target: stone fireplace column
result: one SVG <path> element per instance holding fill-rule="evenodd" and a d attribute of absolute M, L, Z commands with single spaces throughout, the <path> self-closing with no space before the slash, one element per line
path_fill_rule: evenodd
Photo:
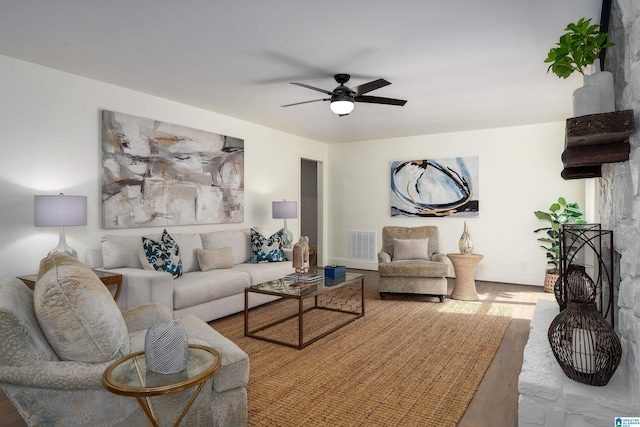
<path fill-rule="evenodd" d="M 614 231 L 614 248 L 620 255 L 620 286 L 618 302 L 619 312 L 617 329 L 621 337 L 623 357 L 620 367 L 623 371 L 634 400 L 640 400 L 640 151 L 640 70 L 640 0 L 615 0 L 612 5 L 609 33 L 609 40 L 615 43 L 614 47 L 607 49 L 605 68 L 613 73 L 615 86 L 616 110 L 633 109 L 636 131 L 630 138 L 631 151 L 629 161 L 620 163 L 602 165 L 600 215 L 603 228 Z"/>

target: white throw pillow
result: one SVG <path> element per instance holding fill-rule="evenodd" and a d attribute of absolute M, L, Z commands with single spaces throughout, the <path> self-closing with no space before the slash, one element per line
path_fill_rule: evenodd
<path fill-rule="evenodd" d="M 182 261 L 182 272 L 185 273 L 201 270 L 196 255 L 196 249 L 203 249 L 202 242 L 199 234 L 171 234 L 171 235 L 180 248 L 180 257 Z"/>
<path fill-rule="evenodd" d="M 416 259 L 429 260 L 428 246 L 429 242 L 429 238 L 419 239 L 399 239 L 393 238 L 394 250 L 394 260 L 409 260 Z"/>
<path fill-rule="evenodd" d="M 202 248 L 206 250 L 213 249 L 218 249 L 226 247 L 230 247 L 232 250 L 234 258 L 234 265 L 244 263 L 249 261 L 251 256 L 251 249 L 250 228 L 235 230 L 225 230 L 203 233 L 200 235 L 202 242 Z"/>
<path fill-rule="evenodd" d="M 103 268 L 110 269 L 123 267 L 142 268 L 139 257 L 139 252 L 142 248 L 141 236 L 128 236 L 106 235 L 101 239 L 101 243 L 103 262 Z"/>

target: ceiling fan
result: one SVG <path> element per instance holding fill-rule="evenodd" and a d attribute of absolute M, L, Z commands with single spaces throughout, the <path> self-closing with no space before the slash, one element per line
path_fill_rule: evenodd
<path fill-rule="evenodd" d="M 291 82 L 291 84 L 303 87 L 324 93 L 331 96 L 328 98 L 319 99 L 283 105 L 282 107 L 286 107 L 320 101 L 330 101 L 330 107 L 331 111 L 340 116 L 348 115 L 354 108 L 354 103 L 359 102 L 381 104 L 403 106 L 406 104 L 406 100 L 364 95 L 372 91 L 391 84 L 384 79 L 379 79 L 351 88 L 344 85 L 350 80 L 350 74 L 336 74 L 334 77 L 339 86 L 332 91 L 327 90 L 300 83 Z"/>

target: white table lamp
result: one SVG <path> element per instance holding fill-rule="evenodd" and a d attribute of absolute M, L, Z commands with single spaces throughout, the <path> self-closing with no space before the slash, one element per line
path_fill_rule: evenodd
<path fill-rule="evenodd" d="M 290 247 L 291 245 L 293 236 L 291 232 L 287 227 L 287 219 L 297 218 L 297 201 L 288 201 L 285 200 L 281 201 L 272 201 L 272 219 L 284 219 L 284 247 Z"/>
<path fill-rule="evenodd" d="M 52 255 L 56 253 L 67 253 L 76 258 L 77 258 L 77 252 L 66 244 L 64 226 L 79 226 L 87 224 L 87 200 L 86 196 L 67 196 L 61 193 L 58 195 L 36 195 L 34 201 L 34 225 L 44 227 L 59 227 L 59 242 L 57 247 L 50 251 L 48 255 Z"/>

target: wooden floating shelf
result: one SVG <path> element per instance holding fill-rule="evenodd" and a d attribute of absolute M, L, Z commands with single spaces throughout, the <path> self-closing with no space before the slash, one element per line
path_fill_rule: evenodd
<path fill-rule="evenodd" d="M 634 114 L 633 110 L 623 110 L 614 112 L 588 115 L 566 119 L 566 141 L 565 148 L 577 147 L 582 146 L 624 141 L 632 135 L 634 131 Z"/>
<path fill-rule="evenodd" d="M 580 147 L 568 148 L 562 153 L 562 160 L 565 167 L 595 166 L 610 163 L 620 162 L 628 160 L 630 151 L 630 145 L 628 141 L 618 143 L 613 143 L 593 145 L 584 146 Z"/>
<path fill-rule="evenodd" d="M 567 119 L 566 128 L 565 149 L 561 156 L 564 167 L 561 176 L 565 179 L 576 179 L 597 177 L 601 176 L 601 164 L 628 161 L 630 152 L 630 145 L 628 139 L 634 132 L 634 110 L 624 110 L 614 112 L 581 116 Z"/>
<path fill-rule="evenodd" d="M 570 167 L 565 167 L 561 173 L 561 177 L 566 180 L 577 179 L 593 178 L 602 176 L 601 169 L 601 164 L 596 166 Z"/>

